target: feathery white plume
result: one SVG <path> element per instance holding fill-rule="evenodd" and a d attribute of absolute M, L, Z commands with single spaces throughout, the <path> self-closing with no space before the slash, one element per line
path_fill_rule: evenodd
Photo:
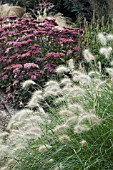
<path fill-rule="evenodd" d="M 108 34 L 107 36 L 106 34 L 106 39 L 109 41 L 113 41 L 113 34 Z"/>
<path fill-rule="evenodd" d="M 62 65 L 60 66 L 58 66 L 56 70 L 57 73 L 60 74 L 64 73 L 69 71 L 68 68 Z"/>
<path fill-rule="evenodd" d="M 106 46 L 107 42 L 106 38 L 103 33 L 98 33 L 97 37 L 100 42 L 103 46 Z"/>
<path fill-rule="evenodd" d="M 33 85 L 37 84 L 33 81 L 31 80 L 27 80 L 22 83 L 22 88 L 26 88 L 32 85 Z"/>
<path fill-rule="evenodd" d="M 95 58 L 88 49 L 85 49 L 83 53 L 84 58 L 88 61 L 86 62 L 92 62 L 90 61 L 95 60 Z"/>
<path fill-rule="evenodd" d="M 101 53 L 99 54 L 103 54 L 107 59 L 109 58 L 112 51 L 112 47 L 108 47 L 104 48 L 105 47 L 101 48 L 100 48 L 99 52 Z"/>

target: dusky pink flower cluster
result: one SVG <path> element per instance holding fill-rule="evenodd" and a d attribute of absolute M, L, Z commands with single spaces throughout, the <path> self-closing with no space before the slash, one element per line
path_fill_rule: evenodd
<path fill-rule="evenodd" d="M 63 30 L 59 30 L 54 27 L 58 24 L 54 21 L 56 20 L 51 20 L 45 19 L 41 21 L 36 20 L 32 18 L 21 18 L 9 17 L 10 21 L 8 22 L 4 21 L 0 17 L 0 88 L 5 89 L 9 96 L 13 95 L 18 88 L 20 84 L 23 80 L 31 79 L 36 82 L 41 83 L 48 80 L 54 72 L 55 68 L 60 64 L 65 64 L 68 59 L 72 58 L 76 58 L 76 57 L 80 50 L 80 41 L 82 38 L 83 30 L 78 28 L 64 28 Z"/>

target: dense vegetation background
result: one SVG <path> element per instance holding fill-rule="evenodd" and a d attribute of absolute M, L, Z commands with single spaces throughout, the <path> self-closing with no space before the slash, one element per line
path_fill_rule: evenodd
<path fill-rule="evenodd" d="M 34 10 L 36 14 L 42 1 L 44 5 L 48 2 L 53 3 L 55 8 L 54 12 L 61 12 L 64 16 L 60 15 L 61 22 L 66 18 L 65 16 L 71 17 L 74 22 L 70 25 L 66 25 L 59 30 L 55 18 L 49 20 L 47 17 L 41 19 L 29 17 L 18 18 L 15 16 L 9 16 L 7 21 L 0 17 L 0 90 L 4 92 L 5 97 L 0 95 L 0 99 L 5 109 L 5 113 L 0 107 L 0 122 L 9 115 L 9 120 L 5 121 L 3 128 L 0 128 L 0 170 L 76 170 L 113 170 L 113 79 L 113 21 L 112 0 L 106 0 L 44 0 L 40 1 L 36 0 L 2 0 L 1 3 L 8 3 L 25 7 L 28 13 Z M 12 115 L 7 104 L 8 102 L 15 112 Z M 40 12 L 44 12 L 44 7 Z"/>
<path fill-rule="evenodd" d="M 63 13 L 64 15 L 69 16 L 74 20 L 76 20 L 78 16 L 82 17 L 86 17 L 89 21 L 90 20 L 93 14 L 93 11 L 95 11 L 95 14 L 97 18 L 101 18 L 104 15 L 106 19 L 111 18 L 112 18 L 113 14 L 113 5 L 112 0 L 58 0 L 46 0 L 48 2 L 50 2 L 54 4 L 56 9 L 57 10 Z M 45 0 L 26 0 L 27 1 L 21 0 L 1 0 L 1 3 L 10 3 L 15 5 L 19 5 L 27 8 L 28 12 L 29 10 L 30 9 L 37 8 L 39 3 L 44 2 L 45 2 Z M 37 7 L 36 5 L 37 3 Z"/>

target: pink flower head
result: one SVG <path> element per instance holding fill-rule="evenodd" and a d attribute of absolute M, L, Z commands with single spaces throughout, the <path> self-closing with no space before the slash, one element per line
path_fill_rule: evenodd
<path fill-rule="evenodd" d="M 12 31 L 8 34 L 12 36 L 16 33 L 13 31 Z"/>
<path fill-rule="evenodd" d="M 21 38 L 26 39 L 33 38 L 34 36 L 34 34 L 29 34 L 23 37 Z"/>
<path fill-rule="evenodd" d="M 9 85 L 6 89 L 6 93 L 10 91 L 10 90 L 11 89 Z"/>
<path fill-rule="evenodd" d="M 2 80 L 7 80 L 8 79 L 8 75 L 4 75 L 2 78 Z"/>
<path fill-rule="evenodd" d="M 38 49 L 36 50 L 32 50 L 31 52 L 32 54 L 36 54 L 36 55 L 40 53 L 40 50 Z"/>
<path fill-rule="evenodd" d="M 70 38 L 66 39 L 68 38 L 60 38 L 60 41 L 63 43 L 69 43 L 74 42 L 74 40 Z"/>
<path fill-rule="evenodd" d="M 67 53 L 67 55 L 72 54 L 74 52 L 72 50 L 68 50 Z"/>
<path fill-rule="evenodd" d="M 13 83 L 13 86 L 19 83 L 18 79 L 17 81 L 16 79 Z"/>
<path fill-rule="evenodd" d="M 47 59 L 51 58 L 49 59 L 53 58 L 57 58 L 62 56 L 66 56 L 65 55 L 64 53 L 54 52 L 49 52 L 51 53 L 47 53 L 46 55 Z"/>
<path fill-rule="evenodd" d="M 36 80 L 37 79 L 36 75 L 32 75 L 31 78 L 32 80 Z"/>
<path fill-rule="evenodd" d="M 5 25 L 4 30 L 8 30 L 13 27 L 11 26 L 6 26 Z"/>
<path fill-rule="evenodd" d="M 17 68 L 19 69 L 22 68 L 24 67 L 20 64 L 13 64 L 9 66 L 4 68 L 4 70 L 11 70 Z"/>
<path fill-rule="evenodd" d="M 31 43 L 32 41 L 33 40 L 29 39 L 25 42 L 27 42 L 27 44 Z"/>
<path fill-rule="evenodd" d="M 17 78 L 18 75 L 16 74 L 15 73 L 14 78 Z"/>
<path fill-rule="evenodd" d="M 21 71 L 19 70 L 21 69 L 17 68 L 13 70 L 14 75 L 15 73 L 19 73 Z"/>
<path fill-rule="evenodd" d="M 13 42 L 13 45 L 17 47 L 21 47 L 22 46 L 22 42 Z"/>
<path fill-rule="evenodd" d="M 11 63 L 12 61 L 12 59 L 8 59 L 6 63 Z"/>
<path fill-rule="evenodd" d="M 8 93 L 7 96 L 6 100 L 8 101 L 12 99 L 13 97 L 14 96 L 10 93 Z"/>
<path fill-rule="evenodd" d="M 42 30 L 37 30 L 39 31 L 35 31 L 34 35 L 35 33 L 35 35 L 42 34 L 42 35 L 46 33 L 46 31 Z"/>
<path fill-rule="evenodd" d="M 9 53 L 10 50 L 14 48 L 12 47 L 10 47 L 6 49 L 5 53 Z"/>
<path fill-rule="evenodd" d="M 2 37 L 1 39 L 0 37 L 0 42 L 5 41 L 6 41 L 6 37 Z"/>
<path fill-rule="evenodd" d="M 23 75 L 21 75 L 19 76 L 18 77 L 19 80 L 23 80 Z"/>
<path fill-rule="evenodd" d="M 25 65 L 24 63 L 24 68 L 26 68 L 30 69 L 31 67 L 34 68 L 38 68 L 40 67 L 36 64 L 32 63 L 26 63 Z"/>
<path fill-rule="evenodd" d="M 5 45 L 11 45 L 15 42 L 11 41 L 9 41 L 5 43 L 7 44 Z"/>
<path fill-rule="evenodd" d="M 22 58 L 27 57 L 28 57 L 32 54 L 31 53 L 30 51 L 27 52 L 22 54 L 21 56 Z"/>
<path fill-rule="evenodd" d="M 0 33 L 2 33 L 4 31 L 3 28 L 0 28 Z"/>
<path fill-rule="evenodd" d="M 73 50 L 78 52 L 80 49 L 77 47 L 72 48 L 75 49 Z"/>

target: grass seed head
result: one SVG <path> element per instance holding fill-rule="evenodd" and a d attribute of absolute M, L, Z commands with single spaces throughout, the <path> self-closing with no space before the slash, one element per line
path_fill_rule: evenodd
<path fill-rule="evenodd" d="M 68 125 L 64 124 L 62 125 L 58 125 L 52 130 L 55 132 L 62 132 L 66 131 L 69 127 Z"/>
<path fill-rule="evenodd" d="M 107 42 L 108 41 L 113 41 L 113 34 L 110 34 L 106 35 Z"/>
<path fill-rule="evenodd" d="M 70 111 L 66 109 L 63 109 L 59 111 L 59 115 L 64 116 L 69 116 L 73 115 L 73 112 Z"/>
<path fill-rule="evenodd" d="M 75 134 L 79 134 L 85 131 L 89 131 L 91 129 L 86 125 L 81 125 L 79 124 L 74 127 L 74 132 Z"/>
<path fill-rule="evenodd" d="M 60 85 L 67 85 L 68 83 L 72 83 L 71 79 L 67 78 L 63 78 L 60 83 Z"/>
<path fill-rule="evenodd" d="M 83 53 L 84 58 L 88 61 L 86 62 L 92 62 L 90 61 L 95 60 L 95 58 L 88 49 L 85 49 Z"/>
<path fill-rule="evenodd" d="M 71 71 L 75 70 L 73 69 L 75 68 L 73 59 L 70 59 L 68 63 L 68 65 Z"/>
<path fill-rule="evenodd" d="M 32 85 L 33 85 L 37 84 L 33 81 L 31 80 L 27 80 L 22 83 L 22 88 L 26 88 Z"/>
<path fill-rule="evenodd" d="M 99 51 L 101 55 L 102 54 L 103 54 L 107 60 L 108 59 L 109 59 L 110 56 L 112 51 L 112 47 L 102 47 L 102 49 L 101 47 Z"/>
<path fill-rule="evenodd" d="M 40 145 L 40 147 L 38 149 L 40 153 L 42 153 L 46 151 L 48 151 L 46 150 L 52 148 L 52 146 L 46 144 L 44 145 Z"/>
<path fill-rule="evenodd" d="M 63 66 L 58 66 L 56 70 L 56 73 L 61 74 L 65 73 L 69 71 L 68 68 L 62 65 Z"/>
<path fill-rule="evenodd" d="M 80 143 L 81 143 L 82 147 L 87 147 L 88 145 L 87 141 L 83 139 Z"/>
<path fill-rule="evenodd" d="M 97 37 L 98 39 L 101 44 L 101 45 L 106 46 L 107 42 L 107 40 L 103 33 L 98 33 Z"/>
<path fill-rule="evenodd" d="M 76 113 L 77 112 L 78 113 L 79 112 L 83 112 L 84 110 L 82 106 L 78 103 L 79 104 L 74 103 L 76 104 L 68 104 L 68 108 L 71 112 L 72 111 Z"/>
<path fill-rule="evenodd" d="M 70 137 L 69 136 L 64 134 L 65 135 L 59 136 L 59 140 L 64 143 L 70 141 Z"/>
<path fill-rule="evenodd" d="M 59 83 L 57 81 L 51 80 L 47 82 L 46 82 L 45 86 L 59 86 Z"/>
<path fill-rule="evenodd" d="M 71 117 L 66 120 L 66 124 L 69 125 L 74 124 L 72 123 L 77 123 L 78 119 L 78 116 L 75 116 Z"/>

